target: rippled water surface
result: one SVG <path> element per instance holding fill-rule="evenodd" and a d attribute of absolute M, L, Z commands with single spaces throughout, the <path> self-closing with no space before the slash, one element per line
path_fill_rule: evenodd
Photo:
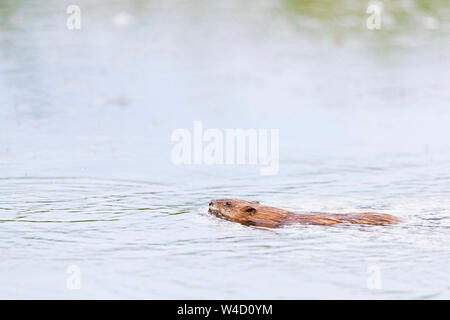
<path fill-rule="evenodd" d="M 37 5 L 30 1 L 3 1 L 0 10 L 0 298 L 274 298 L 289 299 L 310 298 L 437 299 L 450 298 L 450 111 L 449 7 L 445 2 L 434 0 L 429 9 L 420 1 L 404 1 L 409 18 L 399 15 L 401 8 L 392 7 L 384 28 L 378 32 L 365 29 L 365 6 L 353 8 L 349 2 L 322 7 L 309 2 L 280 1 L 208 3 L 201 1 L 78 1 L 82 11 L 82 30 L 70 31 L 66 29 L 66 8 L 56 0 Z M 278 175 L 262 176 L 256 165 L 174 165 L 171 160 L 171 133 L 178 128 L 192 129 L 196 119 L 206 128 L 276 128 L 280 130 L 280 161 Z M 386 227 L 360 226 L 297 226 L 268 230 L 242 226 L 208 215 L 209 200 L 226 197 L 249 199 L 296 211 L 379 211 L 402 217 L 403 223 Z M 72 291 L 67 285 L 73 265 L 80 271 L 81 287 Z"/>

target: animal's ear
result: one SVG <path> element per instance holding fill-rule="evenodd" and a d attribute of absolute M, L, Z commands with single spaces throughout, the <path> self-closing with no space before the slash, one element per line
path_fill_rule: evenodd
<path fill-rule="evenodd" d="M 241 208 L 242 211 L 247 213 L 251 215 L 255 214 L 256 213 L 256 209 L 250 206 L 243 206 L 245 207 Z"/>

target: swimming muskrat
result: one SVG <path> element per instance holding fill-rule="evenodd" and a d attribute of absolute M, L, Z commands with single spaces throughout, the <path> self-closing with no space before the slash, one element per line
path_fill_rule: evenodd
<path fill-rule="evenodd" d="M 368 212 L 358 213 L 336 214 L 316 212 L 296 213 L 273 207 L 260 205 L 259 201 L 247 201 L 235 199 L 220 199 L 209 202 L 209 212 L 221 218 L 246 225 L 275 228 L 287 225 L 298 224 L 331 226 L 336 224 L 343 223 L 371 225 L 387 225 L 399 222 L 400 219 L 388 214 Z"/>

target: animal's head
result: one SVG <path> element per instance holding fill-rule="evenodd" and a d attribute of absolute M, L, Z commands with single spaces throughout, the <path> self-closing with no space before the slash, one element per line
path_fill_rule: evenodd
<path fill-rule="evenodd" d="M 216 200 L 212 200 L 209 204 L 209 212 L 219 217 L 229 220 L 244 223 L 249 222 L 252 216 L 256 214 L 259 203 L 258 201 L 249 201 L 234 199 L 220 199 Z"/>
<path fill-rule="evenodd" d="M 258 201 L 247 201 L 235 199 L 218 199 L 210 202 L 209 207 L 209 212 L 221 218 L 247 225 L 254 225 L 274 228 L 282 225 L 284 219 L 289 215 L 288 211 L 272 207 L 264 206 L 260 205 Z"/>

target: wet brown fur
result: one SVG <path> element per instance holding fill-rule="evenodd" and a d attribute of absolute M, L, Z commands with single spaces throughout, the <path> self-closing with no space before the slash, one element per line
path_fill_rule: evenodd
<path fill-rule="evenodd" d="M 388 225 L 400 222 L 400 219 L 388 214 L 368 212 L 357 213 L 337 214 L 317 212 L 300 213 L 296 213 L 273 207 L 260 205 L 258 201 L 249 201 L 234 199 L 218 199 L 210 202 L 209 207 L 209 212 L 221 218 L 231 221 L 247 225 L 275 228 L 287 225 L 297 224 L 318 225 L 330 226 L 341 223 L 372 225 Z"/>

